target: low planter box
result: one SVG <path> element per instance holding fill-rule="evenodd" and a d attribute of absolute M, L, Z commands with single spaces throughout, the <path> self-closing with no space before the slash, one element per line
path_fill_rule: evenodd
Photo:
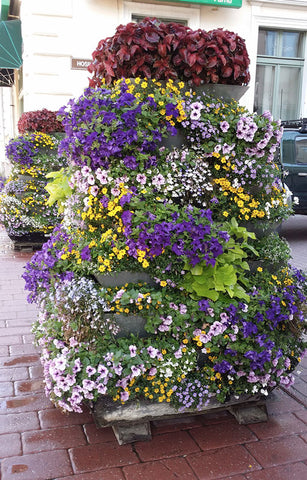
<path fill-rule="evenodd" d="M 203 407 L 201 410 L 187 409 L 179 411 L 170 405 L 164 402 L 160 403 L 156 403 L 145 400 L 138 400 L 130 401 L 122 405 L 116 403 L 109 397 L 103 396 L 96 402 L 92 410 L 92 414 L 95 422 L 98 427 L 107 427 L 111 426 L 118 442 L 121 445 L 138 441 L 151 440 L 151 434 L 150 422 L 156 420 L 176 418 L 206 414 L 210 412 L 229 411 L 237 420 L 239 424 L 246 424 L 257 423 L 267 421 L 267 413 L 265 401 L 265 397 L 258 395 L 242 395 L 239 399 L 233 398 L 223 404 L 211 397 L 208 405 Z"/>

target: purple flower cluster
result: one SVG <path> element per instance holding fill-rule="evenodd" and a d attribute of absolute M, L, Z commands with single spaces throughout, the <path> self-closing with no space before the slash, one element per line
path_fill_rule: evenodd
<path fill-rule="evenodd" d="M 67 249 L 71 250 L 75 247 L 70 236 L 61 229 L 61 227 L 56 227 L 54 230 L 52 235 L 48 241 L 42 245 L 42 249 L 36 252 L 31 259 L 25 266 L 25 271 L 22 276 L 25 281 L 25 289 L 29 291 L 28 300 L 29 303 L 37 302 L 40 294 L 49 292 L 51 279 L 56 277 L 62 281 L 72 279 L 74 275 L 73 272 L 67 271 L 56 273 L 53 271 L 65 250 L 63 245 L 67 246 Z"/>
<path fill-rule="evenodd" d="M 59 152 L 67 156 L 74 165 L 83 166 L 90 165 L 93 170 L 100 168 L 107 169 L 113 163 L 117 164 L 121 162 L 128 171 L 137 169 L 139 165 L 139 157 L 146 168 L 156 164 L 157 160 L 156 156 L 161 138 L 167 134 L 175 135 L 177 131 L 173 125 L 159 113 L 155 99 L 150 96 L 140 102 L 137 96 L 127 91 L 128 85 L 123 82 L 120 87 L 120 91 L 115 95 L 109 89 L 103 88 L 92 89 L 88 88 L 80 98 L 71 100 L 68 105 L 61 108 L 59 112 L 66 134 L 60 145 Z M 179 114 L 175 104 L 170 102 L 165 105 L 166 115 L 176 118 Z M 156 120 L 155 125 L 151 124 L 155 116 Z M 87 128 L 82 128 L 82 125 L 87 125 Z"/>
<path fill-rule="evenodd" d="M 178 403 L 179 407 L 179 411 L 183 411 L 190 408 L 194 408 L 200 410 L 209 404 L 210 400 L 214 395 L 211 390 L 209 385 L 206 384 L 206 380 L 202 378 L 202 374 L 198 378 L 186 380 L 179 385 L 176 389 L 174 393 L 174 402 Z"/>
<path fill-rule="evenodd" d="M 157 216 L 148 212 L 148 221 L 140 223 L 137 228 L 137 235 L 136 239 L 131 232 L 131 225 L 133 225 L 134 217 L 130 211 L 124 215 L 123 222 L 126 228 L 125 233 L 129 249 L 128 253 L 136 258 L 138 250 L 147 251 L 147 257 L 151 259 L 162 255 L 167 248 L 178 257 L 185 257 L 193 267 L 203 260 L 208 265 L 215 266 L 215 259 L 223 253 L 223 247 L 221 241 L 228 242 L 229 236 L 226 232 L 221 231 L 215 232 L 211 228 L 212 219 L 210 210 L 201 210 L 191 207 L 180 215 L 177 211 L 171 214 L 172 221 L 161 221 L 161 215 Z M 162 210 L 164 219 L 170 212 L 168 208 Z M 181 218 L 186 216 L 187 220 Z"/>

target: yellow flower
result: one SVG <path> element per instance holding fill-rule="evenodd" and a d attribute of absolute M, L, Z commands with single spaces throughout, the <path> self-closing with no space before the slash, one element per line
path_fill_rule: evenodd
<path fill-rule="evenodd" d="M 167 282 L 165 281 L 160 281 L 160 286 L 164 287 L 167 286 Z"/>
<path fill-rule="evenodd" d="M 263 271 L 262 267 L 258 267 L 257 270 L 258 272 L 262 272 Z"/>

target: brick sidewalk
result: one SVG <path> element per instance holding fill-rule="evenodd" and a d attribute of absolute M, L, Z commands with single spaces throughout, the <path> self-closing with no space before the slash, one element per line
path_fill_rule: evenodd
<path fill-rule="evenodd" d="M 33 255 L 28 252 L 14 252 L 4 231 L 0 230 L 0 436 L 1 480 L 107 480 L 290 480 L 305 480 L 307 476 L 307 390 L 307 358 L 301 366 L 302 373 L 291 392 L 276 389 L 268 400 L 269 422 L 246 426 L 238 424 L 228 412 L 191 417 L 180 420 L 154 422 L 152 426 L 153 438 L 151 442 L 136 442 L 130 445 L 118 446 L 111 428 L 97 430 L 89 413 L 64 415 L 54 408 L 44 394 L 41 368 L 38 354 L 32 343 L 31 324 L 36 315 L 35 307 L 27 304 L 21 276 L 24 264 Z"/>

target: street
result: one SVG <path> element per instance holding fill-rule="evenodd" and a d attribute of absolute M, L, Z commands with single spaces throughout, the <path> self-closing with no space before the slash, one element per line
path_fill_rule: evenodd
<path fill-rule="evenodd" d="M 281 236 L 285 238 L 289 242 L 291 249 L 292 255 L 292 259 L 291 263 L 295 266 L 303 270 L 307 271 L 307 216 L 303 215 L 295 215 L 289 218 L 282 226 L 281 232 Z"/>

